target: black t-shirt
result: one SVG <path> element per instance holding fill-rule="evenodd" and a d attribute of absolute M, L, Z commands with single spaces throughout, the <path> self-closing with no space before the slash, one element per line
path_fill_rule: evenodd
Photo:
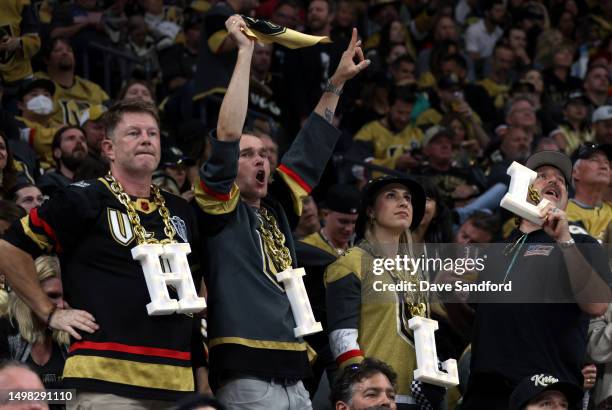
<path fill-rule="evenodd" d="M 64 366 L 65 359 L 57 343 L 53 343 L 51 356 L 45 365 L 39 365 L 33 360 L 31 354 L 26 361 L 26 362 L 40 377 L 46 389 L 57 389 L 61 388 L 61 383 L 62 373 Z"/>
<path fill-rule="evenodd" d="M 485 374 L 500 377 L 515 385 L 524 377 L 538 373 L 548 373 L 578 384 L 582 383 L 581 370 L 584 364 L 587 342 L 587 330 L 590 317 L 575 303 L 548 303 L 547 301 L 571 298 L 572 293 L 566 266 L 561 250 L 555 246 L 553 239 L 542 230 L 529 233 L 523 245 L 508 255 L 502 255 L 503 246 L 499 246 L 499 255 L 488 255 L 488 260 L 498 262 L 488 264 L 491 268 L 483 272 L 482 279 L 498 283 L 512 281 L 512 294 L 500 295 L 498 300 L 513 297 L 515 301 L 522 296 L 526 301 L 543 303 L 495 303 L 492 299 L 477 305 L 472 345 L 471 378 Z M 605 252 L 591 236 L 578 234 L 572 236 L 586 259 L 606 282 L 610 284 L 610 273 Z M 521 234 L 517 230 L 509 240 L 514 242 Z"/>

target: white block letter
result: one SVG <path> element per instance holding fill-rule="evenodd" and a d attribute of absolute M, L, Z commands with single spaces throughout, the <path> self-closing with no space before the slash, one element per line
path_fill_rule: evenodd
<path fill-rule="evenodd" d="M 513 162 L 506 172 L 511 176 L 509 191 L 501 200 L 500 206 L 525 219 L 540 226 L 544 223 L 543 217 L 544 209 L 550 202 L 545 198 L 541 200 L 539 204 L 535 205 L 527 202 L 528 191 L 530 184 L 534 181 L 537 176 L 536 172 L 522 165 L 517 162 Z"/>
<path fill-rule="evenodd" d="M 298 268 L 296 269 L 288 269 L 281 272 L 276 275 L 278 281 L 283 283 L 286 292 L 290 303 L 292 312 L 297 326 L 294 330 L 295 337 L 301 337 L 312 334 L 317 333 L 322 331 L 322 326 L 320 322 L 316 322 L 313 313 L 305 287 L 302 278 L 305 274 L 304 268 Z"/>
<path fill-rule="evenodd" d="M 409 328 L 413 330 L 417 363 L 417 368 L 414 372 L 414 379 L 431 384 L 444 387 L 450 387 L 458 385 L 459 381 L 456 360 L 452 359 L 447 360 L 441 364 L 443 371 L 438 369 L 438 360 L 434 332 L 438 329 L 438 325 L 437 321 L 417 316 L 414 316 L 408 322 Z"/>
<path fill-rule="evenodd" d="M 149 315 L 166 315 L 174 313 L 194 313 L 203 310 L 206 306 L 205 298 L 198 297 L 193 281 L 187 257 L 191 251 L 189 243 L 174 243 L 165 245 L 157 244 L 144 244 L 136 246 L 132 250 L 133 259 L 138 260 L 142 267 L 151 301 L 146 307 Z M 175 286 L 180 300 L 171 299 L 168 292 L 167 285 Z M 168 272 L 163 272 L 160 259 L 169 267 Z"/>

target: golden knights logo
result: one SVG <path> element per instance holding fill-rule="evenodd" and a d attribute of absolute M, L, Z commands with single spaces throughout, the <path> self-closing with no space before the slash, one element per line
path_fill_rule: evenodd
<path fill-rule="evenodd" d="M 124 246 L 128 246 L 133 240 L 135 236 L 128 215 L 113 208 L 107 208 L 107 213 L 109 228 L 111 235 L 115 241 Z M 146 238 L 148 239 L 153 237 L 153 232 L 146 232 Z"/>
<path fill-rule="evenodd" d="M 256 19 L 242 15 L 241 16 L 249 27 L 263 34 L 270 36 L 277 36 L 283 34 L 288 30 L 286 28 L 272 23 L 268 21 Z"/>

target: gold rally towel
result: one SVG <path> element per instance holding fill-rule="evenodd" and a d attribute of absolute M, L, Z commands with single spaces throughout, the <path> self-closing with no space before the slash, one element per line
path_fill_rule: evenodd
<path fill-rule="evenodd" d="M 325 36 L 315 36 L 306 34 L 274 24 L 268 21 L 260 19 L 256 19 L 241 15 L 248 27 L 245 31 L 246 35 L 263 43 L 277 43 L 291 49 L 295 49 L 312 46 L 318 43 L 331 43 L 331 40 Z"/>

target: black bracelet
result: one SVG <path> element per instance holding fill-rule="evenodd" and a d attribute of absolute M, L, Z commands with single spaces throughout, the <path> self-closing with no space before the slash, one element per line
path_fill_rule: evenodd
<path fill-rule="evenodd" d="M 54 313 L 55 313 L 57 309 L 57 305 L 54 304 L 52 309 L 48 315 L 46 321 L 45 320 L 45 324 L 48 328 L 50 326 L 50 322 Z"/>

